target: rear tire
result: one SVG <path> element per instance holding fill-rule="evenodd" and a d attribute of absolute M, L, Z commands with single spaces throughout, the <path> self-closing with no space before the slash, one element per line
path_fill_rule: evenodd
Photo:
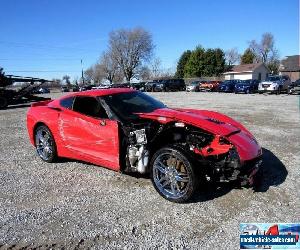
<path fill-rule="evenodd" d="M 186 153 L 182 150 L 170 146 L 168 147 L 164 147 L 158 150 L 153 156 L 150 163 L 151 177 L 152 183 L 158 193 L 164 198 L 170 201 L 178 203 L 182 203 L 188 201 L 192 197 L 196 190 L 198 185 L 198 179 L 191 161 Z"/>
<path fill-rule="evenodd" d="M 44 125 L 39 125 L 35 131 L 35 144 L 37 152 L 40 157 L 43 161 L 51 163 L 51 162 L 55 162 L 57 158 L 57 150 L 55 141 L 53 136 L 51 132 L 48 127 Z"/>

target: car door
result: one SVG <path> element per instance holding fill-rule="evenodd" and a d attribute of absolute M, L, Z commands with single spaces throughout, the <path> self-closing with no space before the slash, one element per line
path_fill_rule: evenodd
<path fill-rule="evenodd" d="M 63 109 L 58 120 L 58 126 L 61 139 L 65 147 L 76 156 L 79 160 L 86 160 L 115 170 L 119 170 L 119 149 L 118 126 L 117 121 L 108 119 L 106 112 L 97 98 L 88 96 L 75 96 L 72 109 L 67 108 Z"/>

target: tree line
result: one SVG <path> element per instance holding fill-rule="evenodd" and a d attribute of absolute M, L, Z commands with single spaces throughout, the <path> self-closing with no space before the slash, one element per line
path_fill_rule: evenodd
<path fill-rule="evenodd" d="M 146 80 L 163 77 L 187 78 L 192 77 L 207 77 L 218 76 L 225 72 L 230 70 L 235 64 L 265 63 L 272 73 L 278 73 L 279 65 L 279 54 L 275 44 L 274 36 L 270 33 L 264 33 L 259 41 L 252 40 L 248 43 L 248 47 L 241 55 L 235 47 L 224 52 L 221 48 L 204 48 L 200 45 L 192 50 L 187 50 L 183 52 L 178 61 L 175 74 L 170 70 L 163 70 L 161 66 L 161 60 L 154 56 L 154 46 L 151 33 L 142 28 L 135 28 L 131 29 L 121 29 L 110 32 L 109 37 L 108 47 L 102 54 L 97 62 L 85 70 L 84 77 L 86 82 L 100 83 L 104 78 L 111 83 L 116 82 L 129 82 L 135 77 Z M 70 76 L 63 76 L 63 82 L 70 86 Z M 72 84 L 78 84 L 77 78 Z"/>
<path fill-rule="evenodd" d="M 278 50 L 275 46 L 275 41 L 274 36 L 270 33 L 264 33 L 260 41 L 252 40 L 248 43 L 248 47 L 241 56 L 235 47 L 224 52 L 221 48 L 211 48 L 205 49 L 201 46 L 197 46 L 194 50 L 187 50 L 183 52 L 178 61 L 175 76 L 180 78 L 189 77 L 204 77 L 217 76 L 231 69 L 236 64 L 265 63 L 272 73 L 277 74 L 278 72 L 280 62 Z"/>

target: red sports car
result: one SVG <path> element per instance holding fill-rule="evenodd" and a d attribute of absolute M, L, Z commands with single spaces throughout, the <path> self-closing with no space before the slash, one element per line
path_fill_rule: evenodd
<path fill-rule="evenodd" d="M 160 195 L 171 201 L 178 202 L 184 202 L 191 198 L 200 181 L 215 181 L 225 182 L 238 180 L 242 185 L 252 184 L 254 176 L 261 163 L 262 150 L 252 134 L 242 125 L 236 121 L 220 113 L 204 110 L 167 108 L 164 104 L 141 92 L 126 88 L 115 88 L 73 93 L 58 99 L 35 103 L 29 110 L 27 116 L 27 125 L 30 139 L 41 159 L 47 162 L 53 162 L 59 157 L 71 158 L 85 161 L 117 171 L 128 172 L 150 173 L 153 185 Z"/>

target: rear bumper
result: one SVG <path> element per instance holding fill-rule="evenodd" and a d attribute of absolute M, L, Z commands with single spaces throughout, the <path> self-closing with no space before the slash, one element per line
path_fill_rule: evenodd
<path fill-rule="evenodd" d="M 258 91 L 262 93 L 263 92 L 271 92 L 269 93 L 276 92 L 278 89 L 278 87 L 274 86 L 276 87 L 272 86 L 270 86 L 266 87 L 268 86 L 264 87 L 262 86 L 258 88 Z"/>
<path fill-rule="evenodd" d="M 273 90 L 269 89 L 259 89 L 258 92 L 261 93 L 274 93 L 278 91 L 273 89 L 271 89 Z"/>

